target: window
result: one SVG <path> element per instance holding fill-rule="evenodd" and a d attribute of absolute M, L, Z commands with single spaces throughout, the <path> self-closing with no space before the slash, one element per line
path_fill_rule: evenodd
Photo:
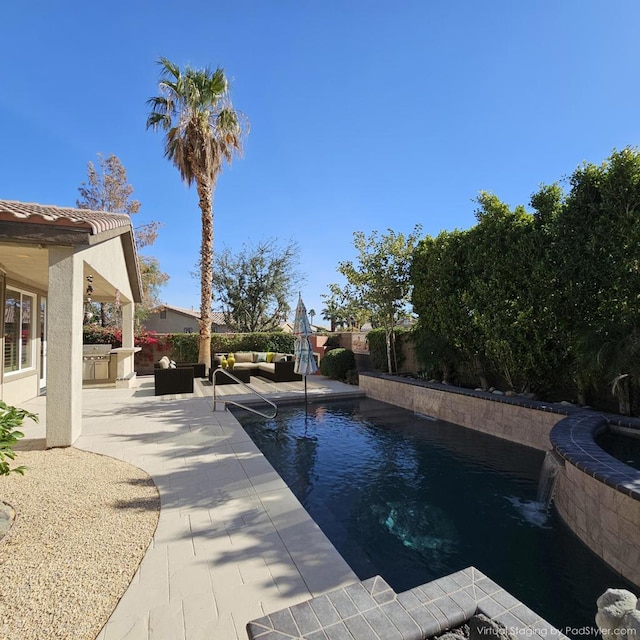
<path fill-rule="evenodd" d="M 15 290 L 7 288 L 5 302 L 5 326 L 4 367 L 5 373 L 19 371 L 33 367 L 33 324 L 34 296 Z"/>
<path fill-rule="evenodd" d="M 167 318 L 167 314 L 166 309 L 164 309 L 160 311 L 160 319 L 164 320 Z"/>
<path fill-rule="evenodd" d="M 192 327 L 185 327 L 183 331 L 183 333 L 193 333 L 193 331 Z"/>

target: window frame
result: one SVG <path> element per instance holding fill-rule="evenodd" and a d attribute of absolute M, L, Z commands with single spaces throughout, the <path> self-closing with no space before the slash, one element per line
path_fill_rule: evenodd
<path fill-rule="evenodd" d="M 39 323 L 40 309 L 36 307 L 38 300 L 37 293 L 22 289 L 18 286 L 6 284 L 4 289 L 3 310 L 3 314 L 6 314 L 7 302 L 10 299 L 17 299 L 15 294 L 19 294 L 19 305 L 20 315 L 18 324 L 20 339 L 18 342 L 17 361 L 17 368 L 10 370 L 7 369 L 7 363 L 5 359 L 7 336 L 7 326 L 6 319 L 3 325 L 4 350 L 3 353 L 3 373 L 6 378 L 19 375 L 28 372 L 32 372 L 36 370 L 36 342 L 34 320 L 34 313 L 37 313 L 37 319 Z M 22 365 L 24 345 L 22 341 L 24 300 L 25 297 L 30 299 L 30 316 L 28 344 L 28 354 L 30 362 L 26 364 Z"/>

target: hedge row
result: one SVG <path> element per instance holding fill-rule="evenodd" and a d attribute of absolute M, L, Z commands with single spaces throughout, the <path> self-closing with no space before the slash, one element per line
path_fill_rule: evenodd
<path fill-rule="evenodd" d="M 142 351 L 136 354 L 136 363 L 152 363 L 159 352 L 168 354 L 172 359 L 185 362 L 196 362 L 198 358 L 198 347 L 199 335 L 194 333 L 157 334 L 145 331 L 134 335 L 134 345 L 142 347 Z M 269 351 L 285 353 L 293 353 L 294 345 L 294 337 L 290 334 L 279 332 L 268 333 L 258 332 L 245 334 L 211 334 L 211 353 L 245 351 Z M 111 344 L 115 347 L 119 347 L 123 344 L 121 330 L 108 327 L 88 325 L 83 328 L 83 344 Z"/>

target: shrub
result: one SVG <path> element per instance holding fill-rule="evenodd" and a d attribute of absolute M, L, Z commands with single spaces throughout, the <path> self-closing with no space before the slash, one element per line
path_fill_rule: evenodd
<path fill-rule="evenodd" d="M 97 325 L 83 325 L 83 344 L 111 344 L 115 347 L 121 347 L 121 331 L 115 327 L 104 327 Z"/>
<path fill-rule="evenodd" d="M 355 370 L 355 358 L 354 353 L 350 349 L 338 348 L 327 352 L 321 360 L 320 369 L 321 373 L 327 377 L 338 380 L 345 381 L 350 371 Z"/>
<path fill-rule="evenodd" d="M 359 375 L 357 371 L 355 370 L 349 370 L 347 373 L 345 381 L 348 384 L 358 386 L 359 382 Z"/>
<path fill-rule="evenodd" d="M 10 468 L 8 460 L 15 460 L 15 453 L 13 447 L 24 434 L 16 429 L 22 424 L 25 417 L 38 421 L 38 416 L 23 409 L 18 409 L 5 403 L 0 400 L 0 475 L 7 475 L 13 472 L 23 475 L 26 468 L 22 466 L 13 468 Z"/>
<path fill-rule="evenodd" d="M 260 351 L 265 352 L 270 351 L 284 353 L 293 353 L 294 345 L 294 335 L 282 332 L 254 332 L 256 333 L 234 334 L 212 334 L 211 339 L 211 349 L 212 353 L 225 353 L 241 351 Z"/>
<path fill-rule="evenodd" d="M 110 344 L 114 347 L 122 347 L 122 329 L 115 327 L 104 327 L 97 325 L 83 325 L 83 344 Z M 134 345 L 143 347 L 148 346 L 155 346 L 159 344 L 159 339 L 156 332 L 146 331 L 137 331 L 134 335 Z"/>
<path fill-rule="evenodd" d="M 367 335 L 367 340 L 372 364 L 378 371 L 387 372 L 388 368 L 386 345 L 386 330 L 383 328 L 378 328 L 370 331 Z M 408 331 L 404 328 L 396 327 L 394 331 L 396 350 L 397 367 L 400 368 L 405 358 L 401 345 L 400 336 Z M 392 353 L 392 366 L 393 364 L 393 351 Z"/>
<path fill-rule="evenodd" d="M 197 362 L 199 355 L 199 334 L 195 333 L 176 333 L 167 336 L 167 342 L 171 347 L 173 359 L 183 362 Z"/>

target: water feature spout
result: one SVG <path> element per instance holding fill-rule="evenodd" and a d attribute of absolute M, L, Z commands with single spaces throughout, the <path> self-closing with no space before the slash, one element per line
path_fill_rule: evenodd
<path fill-rule="evenodd" d="M 555 451 L 551 450 L 546 452 L 541 471 L 538 485 L 537 498 L 537 502 L 546 509 L 550 506 L 553 496 L 555 486 L 555 482 L 559 471 L 564 465 L 564 461 Z"/>

